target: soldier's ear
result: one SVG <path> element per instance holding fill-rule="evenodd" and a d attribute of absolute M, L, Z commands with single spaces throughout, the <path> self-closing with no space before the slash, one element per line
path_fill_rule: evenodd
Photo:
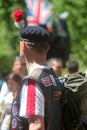
<path fill-rule="evenodd" d="M 26 43 L 23 41 L 23 45 L 21 46 L 24 48 L 22 48 L 24 52 L 26 52 L 28 48 Z"/>
<path fill-rule="evenodd" d="M 50 48 L 50 44 L 48 44 L 47 51 L 47 53 Z"/>
<path fill-rule="evenodd" d="M 20 50 L 23 51 L 23 41 L 20 41 Z"/>

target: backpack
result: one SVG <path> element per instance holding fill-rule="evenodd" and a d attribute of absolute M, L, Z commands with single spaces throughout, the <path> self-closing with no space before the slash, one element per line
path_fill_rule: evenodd
<path fill-rule="evenodd" d="M 65 130 L 79 130 L 81 126 L 82 127 L 83 127 L 82 125 L 85 119 L 86 117 L 87 119 L 87 97 L 86 99 L 87 95 L 87 78 L 85 74 L 83 73 L 74 73 L 69 75 L 68 75 L 65 80 L 64 85 L 65 90 L 62 96 L 61 97 L 61 104 L 62 118 L 63 126 Z M 81 128 L 81 130 L 85 129 L 83 128 Z"/>

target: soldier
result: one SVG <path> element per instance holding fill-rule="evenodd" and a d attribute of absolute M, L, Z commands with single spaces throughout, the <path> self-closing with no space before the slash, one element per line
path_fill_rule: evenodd
<path fill-rule="evenodd" d="M 41 27 L 35 26 L 26 26 L 28 27 L 24 27 L 20 32 L 20 56 L 21 60 L 25 58 L 28 74 L 24 79 L 21 86 L 17 96 L 13 103 L 12 109 L 12 113 L 11 130 L 61 130 L 60 121 L 60 110 L 59 101 L 61 93 L 60 88 L 58 87 L 60 84 L 59 80 L 56 77 L 52 69 L 46 65 L 46 56 L 48 51 L 50 47 L 49 43 L 49 35 L 47 31 Z"/>

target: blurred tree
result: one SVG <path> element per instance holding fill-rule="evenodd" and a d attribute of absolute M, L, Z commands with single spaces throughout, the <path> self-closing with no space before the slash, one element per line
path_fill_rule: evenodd
<path fill-rule="evenodd" d="M 79 69 L 84 70 L 87 66 L 87 60 L 86 56 L 87 50 L 87 28 L 86 30 L 87 24 L 87 10 L 86 12 L 87 4 L 87 0 L 82 0 L 84 1 L 80 0 L 59 0 L 61 1 L 55 0 L 50 0 L 48 1 L 52 1 L 53 5 L 53 9 L 55 13 L 53 13 L 53 19 L 59 14 L 65 11 L 68 11 L 69 12 L 69 16 L 67 21 L 71 39 L 71 52 L 70 57 L 76 59 L 80 63 L 80 67 L 82 67 Z"/>
<path fill-rule="evenodd" d="M 87 29 L 86 30 L 87 24 L 87 10 L 86 12 L 87 4 L 87 0 L 50 0 L 48 1 L 52 2 L 53 8 L 53 13 L 52 20 L 53 20 L 61 13 L 65 11 L 67 11 L 69 12 L 69 16 L 67 22 L 68 22 L 68 26 L 70 34 L 72 46 L 71 47 L 71 52 L 70 57 L 77 59 L 79 61 L 82 71 L 85 67 L 86 68 L 87 61 L 86 57 L 87 49 Z M 24 0 L 0 0 L 0 63 L 1 61 L 0 67 L 0 71 L 9 66 L 9 68 L 11 68 L 11 64 L 13 57 L 18 54 L 19 54 L 19 43 L 18 45 L 19 39 L 19 33 L 18 29 L 14 26 L 13 18 L 12 14 L 15 9 L 20 9 L 18 8 L 25 10 L 25 4 Z M 6 62 L 1 62 L 4 61 Z M 11 60 L 8 60 L 9 59 Z M 8 63 L 8 66 L 7 65 Z"/>
<path fill-rule="evenodd" d="M 19 47 L 18 41 L 19 43 L 19 30 L 14 26 L 13 15 L 14 14 L 12 14 L 15 9 L 19 9 L 19 8 L 24 10 L 25 6 L 24 8 L 25 5 L 24 0 L 10 0 L 4 1 L 6 0 L 0 0 L 0 64 L 1 62 L 0 67 L 0 73 L 5 69 L 11 69 L 11 66 L 12 60 L 15 55 L 19 55 L 19 51 L 18 47 L 19 49 L 18 45 Z"/>

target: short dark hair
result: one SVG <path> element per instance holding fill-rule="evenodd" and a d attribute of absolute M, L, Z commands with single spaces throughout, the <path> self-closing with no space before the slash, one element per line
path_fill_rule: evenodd
<path fill-rule="evenodd" d="M 47 64 L 50 66 L 52 66 L 52 65 L 54 61 L 61 62 L 62 64 L 62 60 L 60 58 L 52 57 L 54 58 L 49 58 L 51 59 L 47 60 Z"/>
<path fill-rule="evenodd" d="M 68 69 L 69 73 L 73 73 L 78 72 L 79 66 L 78 62 L 76 60 L 72 59 L 71 59 L 67 61 L 66 64 L 66 68 Z"/>

